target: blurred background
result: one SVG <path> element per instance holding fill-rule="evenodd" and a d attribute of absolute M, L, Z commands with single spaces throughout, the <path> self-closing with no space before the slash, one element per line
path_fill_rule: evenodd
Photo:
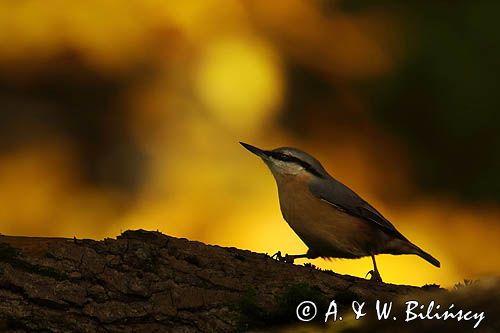
<path fill-rule="evenodd" d="M 275 182 L 264 164 L 237 143 L 241 140 L 266 149 L 292 145 L 314 154 L 336 178 L 342 181 L 375 206 L 410 239 L 440 260 L 443 268 L 437 269 L 415 256 L 378 256 L 379 269 L 386 282 L 413 284 L 438 283 L 447 287 L 465 278 L 476 279 L 499 274 L 500 232 L 500 92 L 500 27 L 497 22 L 500 2 L 493 0 L 463 1 L 395 1 L 331 0 L 165 1 L 151 0 L 117 1 L 21 1 L 0 1 L 0 234 L 96 238 L 113 237 L 128 229 L 143 228 L 200 241 L 263 252 L 303 253 L 306 248 L 281 217 Z M 345 274 L 363 276 L 372 266 L 367 258 L 358 260 L 313 260 L 313 264 Z"/>

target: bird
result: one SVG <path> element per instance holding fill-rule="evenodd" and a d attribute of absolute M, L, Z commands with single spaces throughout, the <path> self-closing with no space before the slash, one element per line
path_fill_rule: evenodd
<path fill-rule="evenodd" d="M 280 208 L 284 219 L 308 248 L 305 254 L 288 255 L 282 256 L 280 250 L 273 256 L 282 261 L 293 263 L 295 259 L 301 258 L 314 259 L 319 257 L 326 258 L 340 258 L 353 259 L 370 256 L 373 264 L 373 269 L 368 272 L 365 278 L 370 274 L 372 281 L 383 282 L 376 264 L 375 255 L 382 254 L 390 254 L 394 255 L 411 254 L 419 256 L 436 267 L 440 267 L 440 262 L 411 242 L 397 230 L 393 224 L 371 205 L 348 187 L 330 175 L 316 158 L 301 150 L 290 147 L 282 147 L 271 150 L 264 150 L 240 141 L 242 146 L 262 159 L 273 175 L 277 184 Z"/>

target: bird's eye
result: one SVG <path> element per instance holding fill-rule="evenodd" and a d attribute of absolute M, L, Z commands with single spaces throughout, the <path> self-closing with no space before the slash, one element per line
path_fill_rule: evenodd
<path fill-rule="evenodd" d="M 288 162 L 293 162 L 298 163 L 301 161 L 296 158 L 290 155 L 283 153 L 278 152 L 274 152 L 272 155 L 273 158 L 281 161 Z"/>
<path fill-rule="evenodd" d="M 278 154 L 277 158 L 278 156 L 278 160 L 279 159 L 283 161 L 290 161 L 291 159 L 291 157 L 283 153 L 279 153 L 281 154 Z"/>

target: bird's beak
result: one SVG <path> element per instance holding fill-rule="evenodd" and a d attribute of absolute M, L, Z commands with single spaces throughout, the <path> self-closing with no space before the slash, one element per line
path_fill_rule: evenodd
<path fill-rule="evenodd" d="M 242 142 L 240 142 L 241 145 L 254 154 L 264 159 L 268 159 L 268 154 L 267 152 L 249 144 Z"/>

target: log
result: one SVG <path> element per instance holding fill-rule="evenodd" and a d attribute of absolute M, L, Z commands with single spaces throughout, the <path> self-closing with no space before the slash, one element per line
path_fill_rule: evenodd
<path fill-rule="evenodd" d="M 0 331 L 16 332 L 229 332 L 253 330 L 270 330 L 297 325 L 324 328 L 324 315 L 333 300 L 348 313 L 353 301 L 375 304 L 376 300 L 390 301 L 398 299 L 443 297 L 449 293 L 436 286 L 417 287 L 379 283 L 318 269 L 311 265 L 297 265 L 277 261 L 265 254 L 204 244 L 199 242 L 176 238 L 152 231 L 137 230 L 124 232 L 115 239 L 101 240 L 5 236 L 0 236 Z M 314 301 L 320 314 L 314 321 L 306 323 L 297 320 L 296 309 L 298 304 L 306 300 Z M 380 325 L 380 322 L 365 320 L 366 325 Z M 337 325 L 330 321 L 327 325 Z M 357 325 L 357 330 L 365 327 Z"/>

